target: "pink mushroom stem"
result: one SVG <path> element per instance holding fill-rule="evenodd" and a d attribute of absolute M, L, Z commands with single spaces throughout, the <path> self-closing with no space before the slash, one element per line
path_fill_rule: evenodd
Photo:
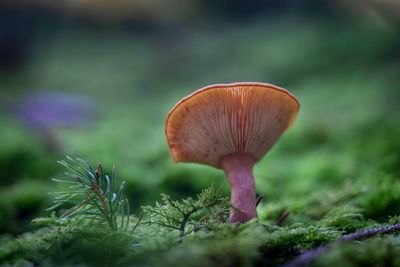
<path fill-rule="evenodd" d="M 241 153 L 235 153 L 224 157 L 220 160 L 220 164 L 226 175 L 231 188 L 231 202 L 235 208 L 231 208 L 230 217 L 230 223 L 243 223 L 257 217 L 256 206 L 256 194 L 254 178 L 252 171 L 255 161 L 251 156 Z"/>

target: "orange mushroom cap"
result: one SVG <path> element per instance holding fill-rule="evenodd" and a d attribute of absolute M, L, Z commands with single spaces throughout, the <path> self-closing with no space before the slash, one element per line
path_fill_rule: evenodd
<path fill-rule="evenodd" d="M 236 153 L 246 154 L 254 158 L 255 162 L 259 161 L 270 149 L 283 133 L 293 122 L 300 107 L 298 100 L 285 89 L 267 83 L 245 82 L 226 84 L 219 84 L 207 86 L 184 98 L 176 104 L 168 114 L 165 131 L 171 155 L 176 162 L 190 162 L 206 164 L 221 169 L 220 162 L 222 157 Z"/>

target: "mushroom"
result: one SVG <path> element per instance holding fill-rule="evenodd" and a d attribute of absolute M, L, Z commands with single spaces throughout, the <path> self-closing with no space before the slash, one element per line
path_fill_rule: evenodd
<path fill-rule="evenodd" d="M 177 162 L 189 162 L 209 165 L 219 169 L 223 169 L 231 187 L 231 202 L 233 206 L 230 213 L 230 223 L 243 223 L 257 217 L 256 206 L 256 196 L 255 183 L 252 171 L 253 167 L 271 148 L 285 130 L 293 123 L 300 106 L 296 97 L 284 89 L 271 84 L 251 82 L 240 82 L 229 84 L 218 84 L 205 87 L 180 100 L 170 111 L 166 120 L 166 136 L 172 158 Z"/>

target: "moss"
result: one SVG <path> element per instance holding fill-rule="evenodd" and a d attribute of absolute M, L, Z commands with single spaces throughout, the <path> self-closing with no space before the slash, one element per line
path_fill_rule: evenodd
<path fill-rule="evenodd" d="M 365 221 L 364 216 L 361 209 L 357 207 L 348 205 L 344 205 L 338 206 L 332 208 L 323 218 L 320 222 L 320 224 L 325 226 L 334 228 L 346 232 L 344 233 L 354 232 L 359 229 L 364 228 L 371 225 L 371 222 Z"/>
<path fill-rule="evenodd" d="M 117 266 L 118 259 L 121 255 L 129 253 L 132 237 L 123 233 L 117 233 L 109 231 L 102 227 L 86 227 L 83 225 L 68 225 L 70 226 L 55 228 L 44 228 L 33 233 L 24 234 L 21 238 L 4 244 L 0 253 L 0 261 L 13 264 L 21 259 L 37 264 L 49 262 L 52 265 L 76 265 L 84 263 L 90 266 Z"/>
<path fill-rule="evenodd" d="M 32 229 L 30 222 L 35 216 L 42 215 L 45 209 L 50 203 L 50 199 L 47 193 L 51 190 L 52 186 L 48 182 L 44 182 L 32 180 L 22 180 L 12 185 L 4 188 L 0 190 L 0 231 L 12 233 L 21 233 L 28 229 Z"/>
<path fill-rule="evenodd" d="M 353 242 L 348 244 L 335 246 L 331 251 L 317 260 L 312 266 L 330 266 L 334 265 L 346 267 L 377 266 L 386 266 L 390 267 L 395 266 L 399 266 L 400 262 L 400 249 L 398 237 L 378 237 L 362 242 Z"/>

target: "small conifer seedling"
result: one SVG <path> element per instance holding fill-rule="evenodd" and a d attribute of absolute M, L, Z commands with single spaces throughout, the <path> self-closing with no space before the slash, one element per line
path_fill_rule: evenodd
<path fill-rule="evenodd" d="M 65 174 L 72 178 L 67 180 L 52 179 L 57 182 L 69 184 L 67 191 L 50 193 L 54 196 L 54 205 L 47 210 L 53 210 L 61 206 L 72 206 L 61 215 L 60 219 L 68 219 L 77 217 L 80 219 L 86 219 L 93 222 L 107 224 L 112 230 L 127 229 L 129 226 L 129 203 L 125 196 L 125 183 L 123 182 L 118 186 L 116 180 L 116 170 L 113 168 L 111 177 L 104 173 L 100 162 L 95 170 L 88 162 L 78 158 L 74 159 L 67 157 L 67 160 L 58 161 L 68 170 Z"/>

